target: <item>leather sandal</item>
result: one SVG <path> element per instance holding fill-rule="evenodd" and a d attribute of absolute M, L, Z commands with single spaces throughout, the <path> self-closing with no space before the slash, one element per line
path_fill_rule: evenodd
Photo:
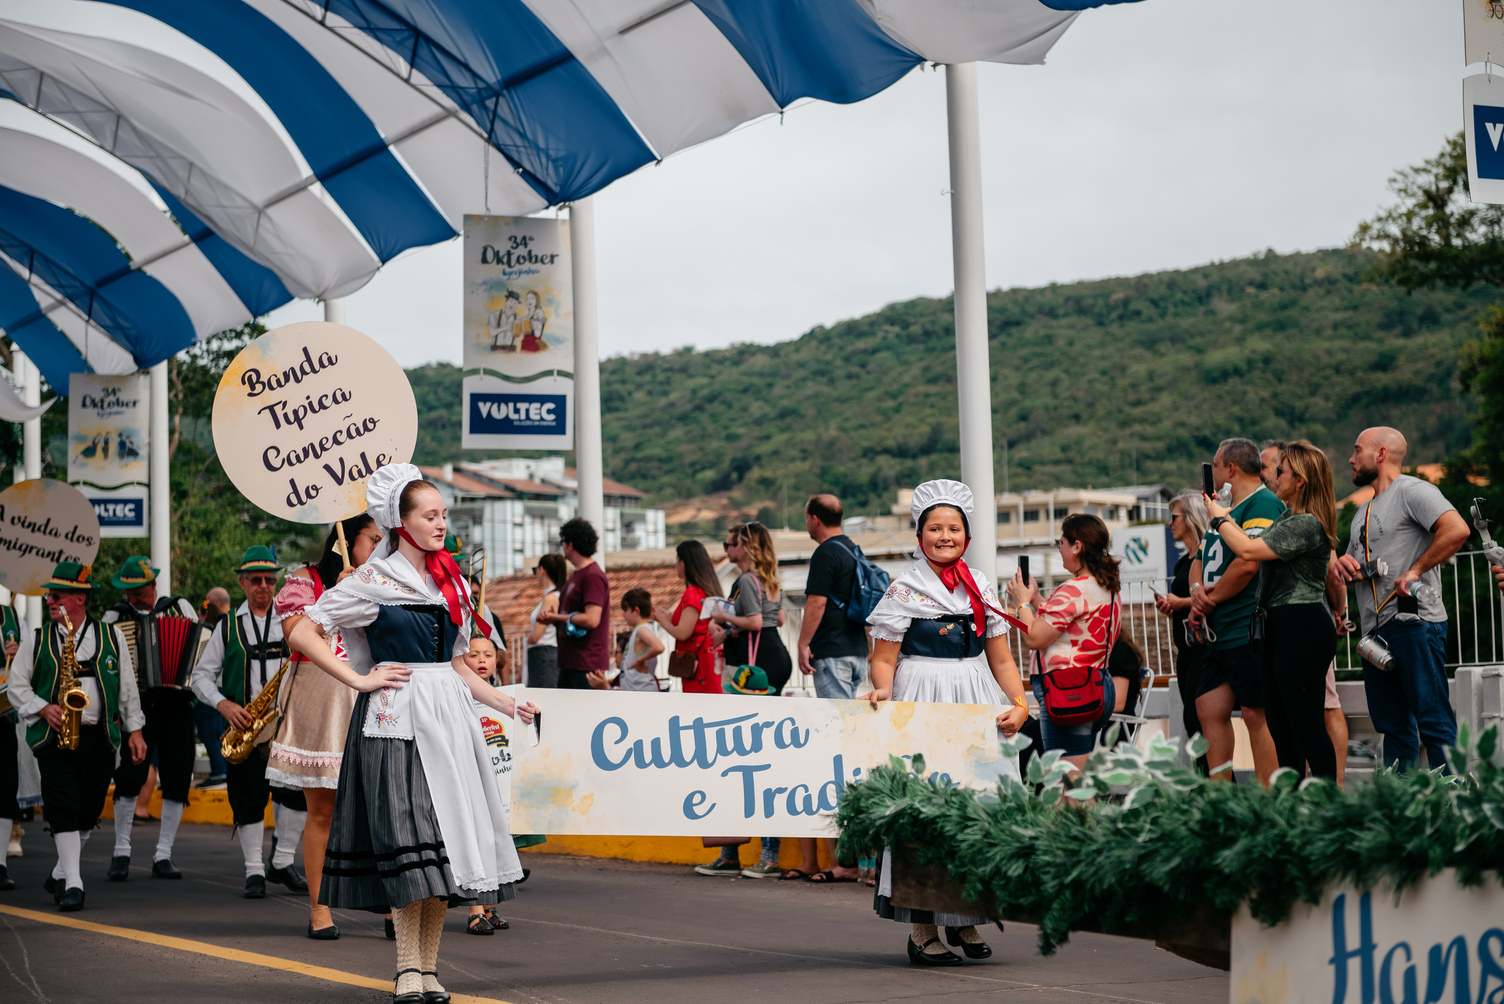
<path fill-rule="evenodd" d="M 494 928 L 489 922 L 486 915 L 483 913 L 470 916 L 466 927 L 467 933 L 474 935 L 483 935 L 488 936 L 494 934 Z"/>
<path fill-rule="evenodd" d="M 484 908 L 483 915 L 492 928 L 496 930 L 508 930 L 510 925 L 506 919 L 500 917 L 496 914 L 494 906 L 488 906 Z"/>

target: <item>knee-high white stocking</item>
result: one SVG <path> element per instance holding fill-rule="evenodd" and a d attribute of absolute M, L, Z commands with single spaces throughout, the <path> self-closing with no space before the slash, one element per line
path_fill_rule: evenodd
<path fill-rule="evenodd" d="M 129 857 L 132 849 L 131 833 L 133 821 L 135 797 L 120 797 L 113 800 L 113 825 L 115 842 L 113 856 L 118 857 Z"/>
<path fill-rule="evenodd" d="M 425 901 L 419 901 L 391 911 L 397 946 L 397 973 L 394 992 L 398 995 L 423 992 L 423 981 L 421 975 L 421 929 Z"/>
<path fill-rule="evenodd" d="M 165 799 L 162 803 L 162 815 L 158 841 L 154 854 L 154 861 L 167 860 L 171 858 L 176 835 L 186 807 L 185 803 Z"/>
<path fill-rule="evenodd" d="M 251 824 L 242 824 L 236 829 L 243 854 L 246 876 L 266 874 L 262 855 L 263 851 L 264 822 L 258 821 Z"/>
<path fill-rule="evenodd" d="M 83 888 L 80 863 L 82 843 L 82 836 L 79 830 L 53 834 L 58 856 L 58 867 L 53 874 L 55 878 L 59 877 L 63 879 L 65 888 Z M 61 870 L 61 876 L 56 874 L 57 870 Z"/>
<path fill-rule="evenodd" d="M 445 992 L 437 978 L 436 969 L 439 944 L 442 933 L 447 901 L 441 898 L 430 898 L 422 901 L 423 909 L 420 933 L 421 937 L 420 956 L 423 983 L 422 988 L 425 993 Z"/>
<path fill-rule="evenodd" d="M 284 868 L 292 864 L 307 820 L 307 812 L 293 809 L 274 803 L 273 807 L 274 815 L 276 849 L 271 862 L 273 868 Z"/>

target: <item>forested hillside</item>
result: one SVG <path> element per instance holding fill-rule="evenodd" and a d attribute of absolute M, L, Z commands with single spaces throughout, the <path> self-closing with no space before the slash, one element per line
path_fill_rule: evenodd
<path fill-rule="evenodd" d="M 1199 462 L 1226 436 L 1309 438 L 1343 460 L 1357 430 L 1375 423 L 1393 424 L 1409 434 L 1414 462 L 1437 461 L 1471 443 L 1468 402 L 1457 386 L 1457 358 L 1494 290 L 1404 292 L 1364 281 L 1373 256 L 1365 251 L 1330 250 L 1308 254 L 1263 256 L 1159 274 L 991 293 L 989 302 L 995 441 L 1000 491 L 1005 440 L 1011 488 L 1123 484 L 1136 479 L 1190 484 Z M 835 491 L 856 511 L 887 510 L 895 488 L 934 476 L 959 476 L 951 300 L 914 299 L 774 345 L 616 357 L 601 363 L 607 474 L 648 491 L 656 503 L 725 492 L 744 507 L 777 506 L 785 486 L 795 505 L 814 489 Z M 419 463 L 459 459 L 459 371 L 450 365 L 409 370 L 420 408 Z"/>

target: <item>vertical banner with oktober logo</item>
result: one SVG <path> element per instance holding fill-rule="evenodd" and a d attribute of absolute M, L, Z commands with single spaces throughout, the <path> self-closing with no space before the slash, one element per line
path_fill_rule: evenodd
<path fill-rule="evenodd" d="M 89 499 L 99 521 L 99 534 L 105 537 L 148 537 L 149 427 L 149 378 L 145 373 L 116 376 L 74 373 L 69 378 L 68 480 Z"/>
<path fill-rule="evenodd" d="M 325 523 L 349 517 L 365 510 L 365 481 L 372 471 L 385 464 L 409 461 L 417 439 L 417 410 L 410 384 L 397 361 L 371 338 L 353 329 L 329 322 L 304 322 L 279 327 L 257 338 L 237 355 L 225 372 L 215 396 L 212 419 L 215 448 L 228 477 L 248 500 L 273 515 L 300 523 Z"/>
<path fill-rule="evenodd" d="M 574 320 L 568 223 L 554 219 L 468 215 L 464 217 L 463 390 L 462 447 L 469 449 L 546 449 L 562 451 L 573 448 L 573 418 Z"/>

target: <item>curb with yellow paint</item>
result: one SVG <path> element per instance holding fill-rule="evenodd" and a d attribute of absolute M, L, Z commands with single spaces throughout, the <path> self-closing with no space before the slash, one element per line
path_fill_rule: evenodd
<path fill-rule="evenodd" d="M 666 864 L 694 865 L 711 862 L 719 852 L 717 848 L 705 848 L 700 838 L 667 836 L 601 836 L 564 835 L 549 837 L 546 843 L 526 848 L 527 853 L 560 854 Z M 226 790 L 195 790 L 190 791 L 189 802 L 183 816 L 183 822 L 233 826 L 233 815 Z M 780 866 L 785 869 L 796 868 L 802 860 L 796 839 L 784 839 L 780 849 Z M 754 840 L 740 851 L 744 865 L 752 864 L 759 855 L 758 841 Z M 154 818 L 161 819 L 161 790 L 153 792 L 149 811 Z M 103 818 L 113 819 L 113 790 L 106 804 Z M 266 826 L 274 826 L 272 811 L 269 805 L 265 815 Z M 823 862 L 824 867 L 832 867 L 829 860 Z"/>

